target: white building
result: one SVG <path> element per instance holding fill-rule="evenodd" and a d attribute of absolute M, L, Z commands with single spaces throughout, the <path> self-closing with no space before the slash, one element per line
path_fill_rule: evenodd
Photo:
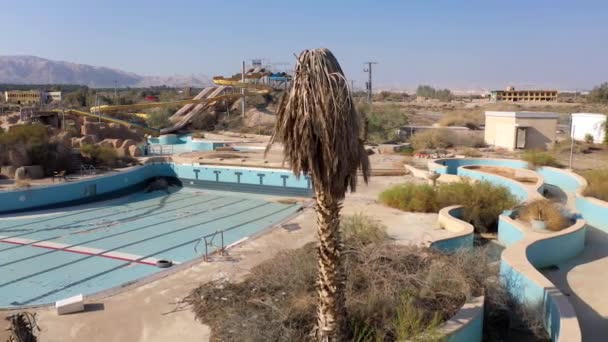
<path fill-rule="evenodd" d="M 60 91 L 51 91 L 49 92 L 44 92 L 43 95 L 45 97 L 44 102 L 48 103 L 53 102 L 60 102 L 62 99 L 62 92 Z"/>
<path fill-rule="evenodd" d="M 572 120 L 571 127 L 571 136 L 576 140 L 584 141 L 587 135 L 592 135 L 595 143 L 600 143 L 604 142 L 606 131 L 605 125 L 607 117 L 603 114 L 593 113 L 574 113 L 570 115 Z"/>

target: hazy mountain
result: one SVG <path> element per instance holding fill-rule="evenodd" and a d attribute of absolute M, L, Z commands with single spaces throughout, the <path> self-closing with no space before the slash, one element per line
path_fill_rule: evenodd
<path fill-rule="evenodd" d="M 0 56 L 0 83 L 21 84 L 78 84 L 93 87 L 113 87 L 116 81 L 119 87 L 144 87 L 157 85 L 202 87 L 210 84 L 210 78 L 204 75 L 190 76 L 144 76 L 116 69 L 59 61 L 54 61 L 34 56 Z"/>

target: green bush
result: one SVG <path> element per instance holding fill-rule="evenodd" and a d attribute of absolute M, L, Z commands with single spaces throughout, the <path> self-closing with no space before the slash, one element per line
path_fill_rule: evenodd
<path fill-rule="evenodd" d="M 472 224 L 477 232 L 481 232 L 496 231 L 498 216 L 505 210 L 510 209 L 517 205 L 518 201 L 515 196 L 511 194 L 507 187 L 495 185 L 487 181 L 478 182 L 466 181 L 453 183 L 441 184 L 437 189 L 438 202 L 441 208 L 451 205 L 460 205 L 464 206 L 463 215 L 462 219 Z"/>
<path fill-rule="evenodd" d="M 604 201 L 608 201 L 608 169 L 599 169 L 595 170 L 588 170 L 580 173 L 587 180 L 588 184 L 587 188 L 583 191 L 585 196 L 593 197 Z"/>
<path fill-rule="evenodd" d="M 453 205 L 460 205 L 464 206 L 462 219 L 472 224 L 478 232 L 495 231 L 498 217 L 503 211 L 514 207 L 518 202 L 515 196 L 511 194 L 506 187 L 498 186 L 486 181 L 479 182 L 464 181 L 455 183 L 442 184 L 435 188 L 426 184 L 414 184 L 410 183 L 394 186 L 382 192 L 379 197 L 380 201 L 386 205 L 405 211 L 418 212 L 437 212 L 442 208 Z"/>
<path fill-rule="evenodd" d="M 170 122 L 169 118 L 178 110 L 175 106 L 170 108 L 156 108 L 149 111 L 148 116 L 146 120 L 146 124 L 151 127 L 156 128 L 161 128 L 169 126 Z"/>
<path fill-rule="evenodd" d="M 556 158 L 551 154 L 547 152 L 539 151 L 531 150 L 533 151 L 528 151 L 523 154 L 522 157 L 523 160 L 529 163 L 530 168 L 536 168 L 544 166 L 561 167 Z"/>
<path fill-rule="evenodd" d="M 594 142 L 594 136 L 591 134 L 587 133 L 586 135 L 585 133 L 584 139 L 585 143 L 589 144 L 593 144 Z"/>
<path fill-rule="evenodd" d="M 49 136 L 48 128 L 44 125 L 38 124 L 33 124 L 29 125 L 20 125 L 12 126 L 8 132 L 0 133 L 0 145 L 13 145 L 17 144 L 21 145 L 38 144 L 42 144 L 48 142 Z"/>
<path fill-rule="evenodd" d="M 388 206 L 405 211 L 416 212 L 437 212 L 440 208 L 437 198 L 436 190 L 431 185 L 421 184 L 406 183 L 404 184 L 394 186 L 380 193 L 379 198 L 381 202 Z"/>

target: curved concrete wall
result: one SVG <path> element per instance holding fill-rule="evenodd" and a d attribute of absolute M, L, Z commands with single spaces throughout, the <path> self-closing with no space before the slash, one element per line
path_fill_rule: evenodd
<path fill-rule="evenodd" d="M 148 138 L 148 142 L 152 145 L 161 145 L 165 146 L 174 153 L 178 153 L 198 151 L 213 151 L 218 147 L 223 147 L 228 145 L 228 143 L 223 141 L 216 141 L 194 138 L 189 135 L 182 135 L 169 134 L 165 135 L 162 135 L 158 137 L 152 137 Z"/>
<path fill-rule="evenodd" d="M 510 291 L 515 297 L 528 304 L 542 303 L 544 310 L 545 326 L 554 341 L 581 341 L 581 333 L 575 311 L 565 295 L 539 272 L 536 268 L 555 264 L 575 256 L 583 250 L 586 224 L 585 220 L 579 220 L 572 226 L 560 232 L 543 234 L 532 231 L 511 218 L 511 211 L 499 216 L 499 241 L 507 247 L 501 256 L 501 275 Z M 528 168 L 526 162 L 516 160 L 494 159 L 445 159 L 429 162 L 429 169 L 441 173 L 454 174 L 480 180 L 486 180 L 506 187 L 523 202 L 535 197 L 540 197 L 545 183 L 558 186 L 562 185 L 568 191 L 580 189 L 577 178 L 552 168 L 542 168 L 538 170 L 540 178 L 535 186 L 527 187 L 512 179 L 467 168 L 467 166 L 497 166 L 515 168 Z"/>
<path fill-rule="evenodd" d="M 177 177 L 186 185 L 219 190 L 294 196 L 308 196 L 311 192 L 311 183 L 308 177 L 296 177 L 290 170 L 276 169 L 232 167 L 225 166 L 197 165 L 189 165 L 169 163 L 148 163 L 142 166 L 134 167 L 128 170 L 83 180 L 30 188 L 5 191 L 0 191 L 0 214 L 47 208 L 77 204 L 99 200 L 109 196 L 115 196 L 142 189 L 148 179 L 161 176 L 172 177 Z"/>
<path fill-rule="evenodd" d="M 446 336 L 446 342 L 482 342 L 483 336 L 484 296 L 473 298 L 469 301 L 449 320 L 439 327 L 439 332 Z"/>
<path fill-rule="evenodd" d="M 474 227 L 467 222 L 461 220 L 463 208 L 462 206 L 450 206 L 440 210 L 438 214 L 438 222 L 439 226 L 453 233 L 453 236 L 433 241 L 429 246 L 444 252 L 454 252 L 461 249 L 469 249 L 473 247 L 474 239 Z"/>

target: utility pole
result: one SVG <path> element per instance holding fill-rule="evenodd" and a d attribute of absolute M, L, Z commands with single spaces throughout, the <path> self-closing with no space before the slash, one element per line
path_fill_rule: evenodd
<path fill-rule="evenodd" d="M 118 98 L 117 93 L 117 80 L 114 80 L 114 97 L 117 98 Z"/>
<path fill-rule="evenodd" d="M 245 117 L 246 105 L 245 92 L 245 88 L 243 87 L 241 87 L 241 92 L 242 98 L 241 96 L 242 101 L 241 103 L 242 115 L 243 119 Z M 241 82 L 244 83 L 245 83 L 245 62 L 243 59 L 242 64 L 242 75 Z"/>
<path fill-rule="evenodd" d="M 366 83 L 366 88 L 368 95 L 368 101 L 371 105 L 372 101 L 372 65 L 377 64 L 379 64 L 377 62 L 373 62 L 369 61 L 371 62 L 366 62 L 363 64 L 367 64 L 367 68 L 364 68 L 364 72 L 368 72 L 368 80 Z"/>

